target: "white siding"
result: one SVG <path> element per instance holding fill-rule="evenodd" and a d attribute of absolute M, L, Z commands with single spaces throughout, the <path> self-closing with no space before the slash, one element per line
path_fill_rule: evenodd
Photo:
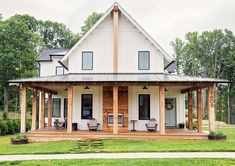
<path fill-rule="evenodd" d="M 40 77 L 47 76 L 56 75 L 56 66 L 62 66 L 57 62 L 63 57 L 61 56 L 52 56 L 52 61 L 41 61 L 40 64 Z M 66 75 L 68 73 L 66 69 L 64 69 Z"/>
<path fill-rule="evenodd" d="M 124 15 L 120 15 L 119 22 L 119 36 L 118 59 L 118 72 L 124 73 L 151 72 L 163 72 L 164 64 L 163 56 L 151 42 L 133 25 L 127 19 Z M 112 17 L 108 16 L 74 51 L 70 54 L 69 59 L 69 73 L 85 73 L 89 72 L 98 73 L 109 73 L 113 72 L 113 24 Z M 138 70 L 138 51 L 150 51 L 150 70 Z M 82 51 L 93 51 L 93 70 L 82 70 Z"/>

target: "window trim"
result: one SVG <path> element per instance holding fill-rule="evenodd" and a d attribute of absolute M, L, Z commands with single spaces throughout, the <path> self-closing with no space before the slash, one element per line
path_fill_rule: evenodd
<path fill-rule="evenodd" d="M 151 114 L 150 116 L 151 112 L 151 107 L 150 109 L 151 103 L 150 104 L 151 100 L 151 95 L 149 94 L 138 94 L 138 120 L 150 120 Z M 148 111 L 148 116 L 149 114 L 148 119 L 141 119 L 140 116 L 140 96 L 142 95 L 148 95 L 149 96 L 149 100 L 148 107 L 149 108 Z"/>
<path fill-rule="evenodd" d="M 59 97 L 55 98 L 52 98 L 52 118 L 60 118 L 61 116 L 61 98 L 57 98 Z M 54 101 L 55 99 L 59 99 L 60 103 L 59 101 L 60 104 L 59 111 L 59 116 L 58 117 L 53 115 L 54 109 Z"/>
<path fill-rule="evenodd" d="M 64 71 L 65 73 L 64 68 L 63 66 L 56 66 L 55 74 L 58 75 L 57 72 L 57 68 L 62 68 L 63 70 L 63 74 L 59 74 L 61 75 L 64 75 Z"/>
<path fill-rule="evenodd" d="M 138 70 L 150 70 L 150 51 L 138 51 Z M 141 69 L 140 66 L 140 53 L 143 52 L 148 52 L 148 68 L 146 69 Z"/>
<path fill-rule="evenodd" d="M 82 70 L 93 70 L 93 51 L 82 51 Z M 92 61 L 91 69 L 84 69 L 83 62 L 84 56 L 83 58 L 84 54 L 85 53 L 91 53 L 92 55 L 92 59 L 91 63 Z"/>
<path fill-rule="evenodd" d="M 93 94 L 88 94 L 84 93 L 86 94 L 81 94 L 81 120 L 86 120 L 90 118 L 83 118 L 83 95 L 91 95 L 91 119 L 93 116 Z"/>

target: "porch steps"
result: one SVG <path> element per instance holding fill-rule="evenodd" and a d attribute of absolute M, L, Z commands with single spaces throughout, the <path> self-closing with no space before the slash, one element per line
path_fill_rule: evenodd
<path fill-rule="evenodd" d="M 35 141 L 49 141 L 68 140 L 75 140 L 94 139 L 134 139 L 153 140 L 207 140 L 208 136 L 205 134 L 188 134 L 190 133 L 182 134 L 168 133 L 165 135 L 160 135 L 157 133 L 122 133 L 115 135 L 111 133 L 88 132 L 75 133 L 59 132 L 46 132 L 48 133 L 42 132 L 36 132 L 34 133 L 27 133 L 27 135 L 30 141 L 34 142 Z"/>

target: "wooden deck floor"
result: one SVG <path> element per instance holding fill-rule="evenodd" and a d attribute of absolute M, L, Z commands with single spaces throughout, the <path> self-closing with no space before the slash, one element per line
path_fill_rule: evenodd
<path fill-rule="evenodd" d="M 124 132 L 124 131 L 119 132 L 119 134 L 115 135 L 111 132 L 97 131 L 74 131 L 68 134 L 66 130 L 58 130 L 54 128 L 47 128 L 45 129 L 41 129 L 34 131 L 28 131 L 27 135 L 31 142 L 32 141 L 47 141 L 68 140 L 73 140 L 94 139 L 160 139 L 164 139 L 168 140 L 173 139 L 207 139 L 208 134 L 205 132 L 199 133 L 195 131 L 190 131 L 186 129 L 166 129 L 166 134 L 164 135 L 160 135 L 159 132 L 135 131 L 137 132 L 128 131 Z"/>

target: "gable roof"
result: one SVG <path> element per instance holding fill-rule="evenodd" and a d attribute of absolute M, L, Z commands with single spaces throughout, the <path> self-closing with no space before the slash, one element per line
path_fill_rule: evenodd
<path fill-rule="evenodd" d="M 114 7 L 114 6 L 118 6 L 118 7 L 122 14 L 123 13 L 132 24 L 152 43 L 164 56 L 164 62 L 166 67 L 173 59 L 169 54 L 167 54 L 165 50 L 149 35 L 127 12 L 116 2 L 103 14 L 103 15 L 81 39 L 72 47 L 72 49 L 67 52 L 67 54 L 59 61 L 63 64 L 67 67 L 68 67 L 65 63 L 68 59 L 69 55 L 88 37 L 96 28 L 112 11 Z"/>
<path fill-rule="evenodd" d="M 37 61 L 51 61 L 51 56 L 64 56 L 69 50 L 70 49 L 61 48 L 53 49 L 49 48 L 45 48 L 44 50 L 43 48 L 40 55 L 37 59 Z"/>

